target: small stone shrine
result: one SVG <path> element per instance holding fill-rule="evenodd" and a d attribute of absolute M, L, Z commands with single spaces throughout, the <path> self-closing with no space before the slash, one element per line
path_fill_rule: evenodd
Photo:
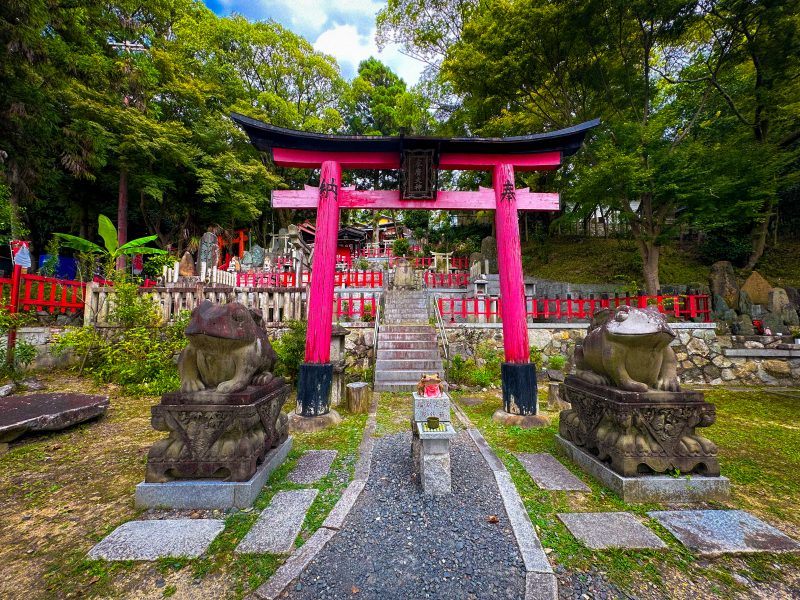
<path fill-rule="evenodd" d="M 439 496 L 451 493 L 451 477 L 450 440 L 456 433 L 451 423 L 450 414 L 450 398 L 443 390 L 443 385 L 437 374 L 423 376 L 419 383 L 417 392 L 413 392 L 412 441 L 412 453 L 415 469 L 419 474 L 419 480 L 426 495 Z"/>
<path fill-rule="evenodd" d="M 676 337 L 664 316 L 653 308 L 644 309 L 622 306 L 616 309 L 604 309 L 596 313 L 582 346 L 576 349 L 577 375 L 568 376 L 563 387 L 572 409 L 560 412 L 560 442 L 580 464 L 588 464 L 577 456 L 581 452 L 592 457 L 624 478 L 638 478 L 662 474 L 692 474 L 718 478 L 720 473 L 717 446 L 694 430 L 709 426 L 715 422 L 715 406 L 704 401 L 702 392 L 681 391 L 676 370 L 677 362 L 670 342 Z M 696 477 L 691 483 L 701 492 L 702 485 Z M 684 489 L 676 498 L 687 499 Z"/>
<path fill-rule="evenodd" d="M 282 456 L 271 468 L 277 466 L 288 451 L 287 416 L 280 411 L 291 390 L 283 379 L 272 374 L 277 358 L 260 323 L 260 314 L 238 303 L 218 305 L 205 301 L 194 310 L 186 332 L 189 342 L 179 358 L 180 391 L 165 394 L 160 403 L 152 408 L 152 425 L 156 430 L 169 432 L 169 436 L 155 443 L 149 452 L 144 486 L 191 480 L 213 480 L 219 482 L 251 482 L 257 478 L 262 486 L 269 474 L 260 473 L 270 450 L 278 447 Z M 150 502 L 140 502 L 140 491 L 137 487 L 137 504 L 146 505 Z M 151 499 L 155 491 L 146 489 Z"/>

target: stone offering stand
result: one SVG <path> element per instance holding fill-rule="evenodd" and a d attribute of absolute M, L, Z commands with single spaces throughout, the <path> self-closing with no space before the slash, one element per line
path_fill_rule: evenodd
<path fill-rule="evenodd" d="M 450 396 L 443 392 L 437 397 L 427 397 L 413 392 L 412 441 L 412 455 L 424 493 L 428 495 L 439 496 L 451 493 L 451 475 L 450 440 L 456 433 L 451 423 L 450 412 Z M 439 419 L 439 427 L 431 430 L 426 421 L 431 417 Z"/>

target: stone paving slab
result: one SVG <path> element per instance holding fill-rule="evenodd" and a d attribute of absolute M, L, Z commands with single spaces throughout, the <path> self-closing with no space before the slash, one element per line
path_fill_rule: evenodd
<path fill-rule="evenodd" d="M 629 549 L 666 549 L 667 545 L 649 529 L 637 520 L 635 516 L 629 513 L 619 512 L 602 512 L 598 513 L 559 513 L 558 517 L 575 537 L 590 549 L 624 548 Z"/>
<path fill-rule="evenodd" d="M 333 462 L 337 455 L 337 451 L 333 450 L 311 450 L 305 452 L 297 462 L 294 468 L 289 474 L 287 478 L 289 482 L 300 484 L 306 484 L 315 483 L 327 475 Z"/>
<path fill-rule="evenodd" d="M 736 510 L 687 510 L 685 511 L 652 511 L 647 514 L 659 522 L 684 545 L 691 550 L 702 555 L 713 556 L 728 553 L 782 552 L 800 552 L 800 544 L 765 522 L 744 511 Z"/>
<path fill-rule="evenodd" d="M 331 511 L 325 521 L 323 522 L 322 527 L 333 529 L 341 529 L 347 516 L 366 485 L 366 482 L 362 480 L 354 480 L 348 486 L 337 503 Z"/>
<path fill-rule="evenodd" d="M 318 489 L 301 489 L 278 492 L 273 496 L 269 506 L 263 511 L 254 525 L 236 548 L 235 553 L 287 553 L 293 550 L 295 540 L 300 531 L 307 512 L 318 493 Z"/>
<path fill-rule="evenodd" d="M 21 396 L 8 396 L 0 399 L 0 442 L 10 442 L 28 432 L 60 430 L 104 414 L 108 410 L 109 400 L 107 396 L 72 393 L 41 393 Z"/>
<path fill-rule="evenodd" d="M 590 492 L 590 488 L 570 471 L 552 455 L 545 453 L 540 454 L 524 453 L 517 453 L 515 455 L 536 484 L 542 489 L 570 491 Z"/>
<path fill-rule="evenodd" d="M 120 526 L 87 553 L 90 559 L 151 561 L 166 557 L 180 557 L 195 558 L 201 555 L 224 528 L 224 521 L 216 519 L 167 519 L 157 520 L 130 521 Z"/>

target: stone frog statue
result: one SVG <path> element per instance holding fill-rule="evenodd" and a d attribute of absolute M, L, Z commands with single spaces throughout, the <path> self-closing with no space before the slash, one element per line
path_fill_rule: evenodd
<path fill-rule="evenodd" d="M 178 363 L 182 392 L 193 392 L 214 387 L 217 392 L 226 393 L 241 391 L 250 384 L 264 385 L 273 379 L 272 371 L 277 361 L 277 356 L 261 326 L 261 315 L 259 311 L 251 310 L 239 303 L 215 304 L 206 300 L 193 310 L 190 322 L 185 331 L 188 341 L 187 347 L 182 351 Z"/>
<path fill-rule="evenodd" d="M 678 392 L 680 388 L 676 370 L 677 362 L 673 349 L 669 345 L 676 335 L 669 326 L 665 316 L 654 307 L 643 309 L 626 306 L 621 306 L 615 309 L 604 309 L 595 313 L 592 323 L 582 345 L 576 348 L 575 357 L 578 377 L 590 383 L 601 385 L 612 385 L 628 391 L 644 392 L 651 388 L 667 391 Z"/>

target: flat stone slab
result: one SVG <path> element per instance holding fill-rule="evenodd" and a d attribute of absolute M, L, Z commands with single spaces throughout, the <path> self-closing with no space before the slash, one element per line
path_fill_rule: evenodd
<path fill-rule="evenodd" d="M 107 396 L 72 393 L 40 393 L 21 396 L 8 396 L 0 399 L 0 443 L 7 443 L 28 432 L 51 431 L 60 430 L 104 414 L 108 410 L 109 400 Z"/>
<path fill-rule="evenodd" d="M 727 500 L 730 495 L 730 480 L 724 476 L 712 477 L 693 475 L 675 477 L 668 475 L 643 475 L 635 477 L 623 477 L 603 463 L 560 436 L 556 435 L 556 441 L 573 461 L 584 471 L 605 486 L 620 495 L 625 502 L 632 503 L 666 502 L 675 503 L 686 503 Z"/>
<path fill-rule="evenodd" d="M 297 462 L 294 468 L 287 477 L 288 481 L 299 484 L 306 484 L 315 483 L 327 475 L 333 462 L 337 455 L 337 451 L 333 450 L 311 450 L 305 452 Z"/>
<path fill-rule="evenodd" d="M 215 519 L 169 519 L 159 520 L 130 521 L 120 526 L 90 550 L 88 555 L 90 559 L 151 561 L 166 557 L 180 557 L 195 558 L 201 555 L 224 528 L 224 521 Z"/>
<path fill-rule="evenodd" d="M 684 545 L 691 550 L 702 555 L 713 556 L 728 553 L 784 552 L 800 552 L 800 544 L 770 525 L 746 512 L 738 510 L 688 510 L 686 511 L 658 511 L 648 512 L 649 516 L 658 521 Z"/>
<path fill-rule="evenodd" d="M 459 403 L 463 404 L 467 406 L 474 406 L 482 403 L 483 401 L 482 399 L 473 397 L 465 397 L 459 399 Z"/>
<path fill-rule="evenodd" d="M 252 505 L 273 471 L 283 463 L 292 446 L 294 438 L 290 437 L 279 446 L 269 451 L 251 479 L 244 482 L 230 482 L 214 480 L 195 480 L 173 481 L 162 483 L 152 483 L 142 482 L 136 486 L 135 497 L 136 506 L 142 508 L 187 509 L 215 509 L 246 508 Z"/>
<path fill-rule="evenodd" d="M 269 505 L 261 514 L 251 529 L 238 545 L 235 552 L 240 554 L 245 553 L 267 553 L 278 554 L 291 552 L 294 548 L 294 542 L 301 529 L 306 514 L 318 493 L 318 489 L 301 489 L 278 492 L 274 495 Z"/>
<path fill-rule="evenodd" d="M 578 540 L 591 549 L 623 548 L 628 549 L 666 549 L 667 545 L 647 527 L 638 521 L 633 514 L 622 512 L 601 512 L 599 513 L 559 513 L 558 517 Z"/>
<path fill-rule="evenodd" d="M 554 457 L 548 454 L 519 453 L 515 455 L 536 484 L 542 489 L 571 491 L 590 492 L 590 488 L 572 473 Z"/>

